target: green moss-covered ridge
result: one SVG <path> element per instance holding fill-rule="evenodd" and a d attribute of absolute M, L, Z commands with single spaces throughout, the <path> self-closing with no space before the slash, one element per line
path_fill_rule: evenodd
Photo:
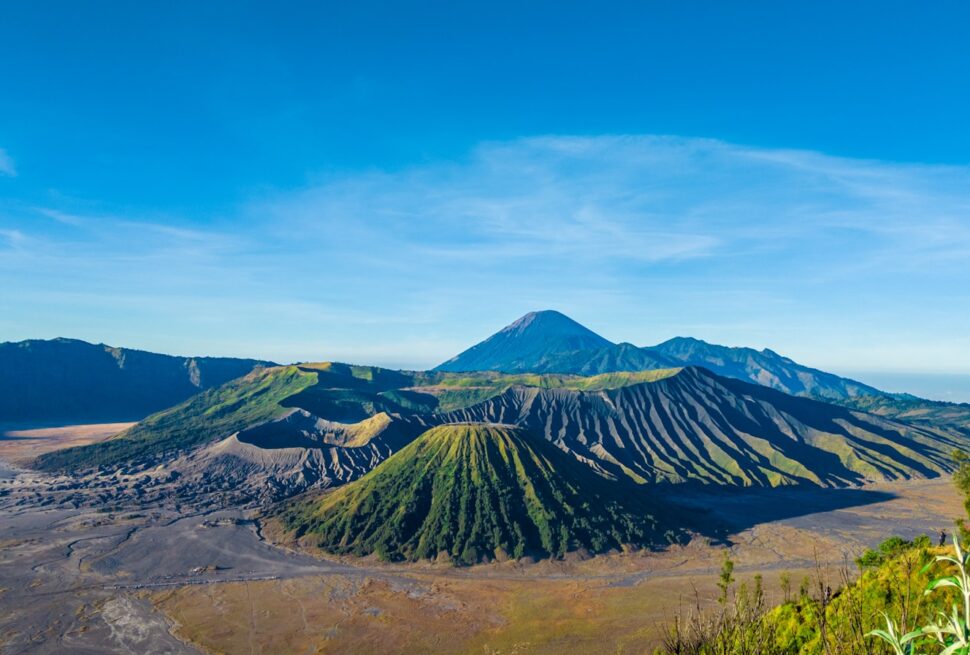
<path fill-rule="evenodd" d="M 458 564 L 470 564 L 489 559 L 519 558 L 523 556 L 560 557 L 570 551 L 585 549 L 593 554 L 626 547 L 647 547 L 660 539 L 655 519 L 642 488 L 633 494 L 625 482 L 609 481 L 544 439 L 510 426 L 483 424 L 452 424 L 432 428 L 361 479 L 314 500 L 295 502 L 280 514 L 284 525 L 294 536 L 333 554 L 372 555 L 391 561 L 443 558 Z"/>

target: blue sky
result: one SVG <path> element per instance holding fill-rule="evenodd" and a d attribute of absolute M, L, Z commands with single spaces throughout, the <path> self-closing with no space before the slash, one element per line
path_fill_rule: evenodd
<path fill-rule="evenodd" d="M 409 367 L 432 366 L 533 308 L 558 308 L 609 338 L 647 345 L 677 335 L 778 350 L 812 366 L 861 375 L 947 374 L 952 382 L 938 397 L 956 397 L 970 372 L 970 50 L 965 46 L 970 10 L 965 3 L 644 3 L 203 3 L 35 2 L 0 5 L 0 341 L 63 335 L 165 352 L 264 356 L 275 360 L 336 359 Z"/>

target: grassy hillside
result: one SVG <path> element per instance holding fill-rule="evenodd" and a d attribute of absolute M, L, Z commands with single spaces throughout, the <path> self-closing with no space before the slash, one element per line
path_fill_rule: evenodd
<path fill-rule="evenodd" d="M 837 401 L 840 405 L 915 424 L 938 427 L 946 427 L 959 430 L 970 436 L 970 404 L 962 403 L 952 403 L 926 400 L 903 394 L 866 396 Z"/>
<path fill-rule="evenodd" d="M 302 363 L 297 365 L 302 369 L 318 373 L 319 387 L 330 388 L 382 391 L 404 387 L 412 383 L 413 374 L 407 372 L 394 370 L 373 366 L 363 366 L 332 362 L 322 362 L 318 363 Z"/>
<path fill-rule="evenodd" d="M 413 392 L 434 397 L 437 402 L 435 409 L 439 412 L 447 412 L 468 407 L 499 395 L 515 386 L 534 387 L 544 389 L 567 389 L 581 391 L 595 391 L 620 388 L 645 382 L 654 382 L 677 374 L 680 368 L 637 371 L 633 372 L 618 372 L 589 376 L 558 374 L 539 374 L 535 373 L 509 374 L 494 372 L 452 373 L 435 372 L 415 374 Z"/>
<path fill-rule="evenodd" d="M 484 559 L 533 555 L 557 557 L 581 547 L 597 553 L 629 544 L 646 547 L 656 539 L 657 525 L 642 500 L 634 500 L 622 483 L 609 482 L 543 439 L 513 428 L 491 425 L 446 425 L 429 430 L 366 476 L 317 500 L 295 503 L 281 515 L 286 529 L 327 551 L 340 554 L 377 555 L 386 560 L 415 560 L 445 556 L 459 564 L 472 564 Z"/>
<path fill-rule="evenodd" d="M 152 415 L 110 441 L 48 454 L 37 460 L 37 466 L 46 470 L 67 470 L 146 461 L 167 453 L 182 451 L 280 417 L 290 409 L 298 408 L 324 419 L 346 423 L 356 423 L 378 414 L 423 415 L 465 407 L 500 394 L 513 385 L 532 385 L 544 388 L 611 388 L 672 375 L 675 371 L 652 371 L 603 375 L 590 378 L 575 376 L 508 375 L 493 373 L 454 374 L 450 373 L 410 373 L 372 367 L 325 362 L 260 369 L 215 389 L 210 389 L 171 408 Z"/>
<path fill-rule="evenodd" d="M 138 462 L 193 447 L 260 423 L 280 417 L 288 411 L 282 402 L 316 383 L 318 374 L 293 366 L 257 370 L 218 388 L 206 391 L 170 409 L 155 414 L 108 441 L 54 452 L 38 458 L 36 467 L 47 470 L 74 470 L 96 466 Z"/>
<path fill-rule="evenodd" d="M 147 462 L 164 454 L 184 451 L 276 419 L 291 409 L 302 409 L 315 419 L 351 425 L 383 413 L 408 439 L 440 423 L 481 422 L 515 424 L 565 448 L 603 474 L 636 482 L 691 481 L 738 486 L 772 486 L 806 483 L 832 487 L 877 480 L 935 476 L 951 467 L 950 452 L 965 441 L 964 433 L 902 423 L 728 379 L 697 368 L 608 373 L 589 377 L 554 374 L 408 372 L 332 363 L 265 368 L 154 415 L 111 441 L 45 455 L 37 465 L 52 471 Z M 261 432 L 263 448 L 293 442 L 292 427 L 274 423 Z M 303 440 L 325 439 L 315 427 Z M 392 451 L 385 450 L 369 464 L 375 466 Z"/>
<path fill-rule="evenodd" d="M 471 388 L 485 385 L 495 388 L 507 388 L 511 386 L 525 386 L 554 389 L 559 388 L 592 391 L 618 388 L 644 382 L 653 382 L 676 374 L 680 368 L 636 371 L 637 372 L 615 372 L 589 376 L 562 374 L 537 374 L 533 373 L 509 374 L 493 372 L 415 374 L 415 386 L 437 386 L 447 388 Z"/>
<path fill-rule="evenodd" d="M 869 633 L 886 627 L 885 616 L 893 617 L 900 636 L 937 619 L 940 613 L 948 614 L 960 598 L 953 588 L 939 587 L 927 593 L 933 580 L 958 573 L 954 565 L 936 560 L 941 556 L 954 556 L 953 546 L 933 547 L 928 537 L 922 535 L 911 542 L 895 537 L 886 540 L 875 550 L 866 551 L 857 561 L 858 570 L 846 568 L 840 575 L 826 577 L 821 571 L 792 585 L 790 578 L 784 588 L 785 602 L 773 608 L 766 606 L 758 578 L 754 587 L 728 584 L 720 607 L 702 614 L 695 611 L 686 616 L 682 615 L 667 625 L 665 644 L 655 655 L 712 655 L 740 653 L 763 655 L 895 655 L 895 651 L 884 641 Z M 956 655 L 967 650 L 947 650 L 928 633 L 909 644 L 914 649 L 899 651 L 914 655 Z"/>

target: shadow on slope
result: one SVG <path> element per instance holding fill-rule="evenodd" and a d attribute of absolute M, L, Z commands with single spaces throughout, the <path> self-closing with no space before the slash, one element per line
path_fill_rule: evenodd
<path fill-rule="evenodd" d="M 280 515 L 292 538 L 335 554 L 374 555 L 391 562 L 430 559 L 468 565 L 490 560 L 518 559 L 527 556 L 561 558 L 571 551 L 603 552 L 654 547 L 680 540 L 680 515 L 667 515 L 663 501 L 649 490 L 635 488 L 629 480 L 609 481 L 539 436 L 516 427 L 496 424 L 453 424 L 431 428 L 364 477 L 319 498 L 292 502 Z"/>
<path fill-rule="evenodd" d="M 713 489 L 692 485 L 678 485 L 676 503 L 685 508 L 693 528 L 700 534 L 717 543 L 730 544 L 729 536 L 764 524 L 800 519 L 817 514 L 824 514 L 882 503 L 895 499 L 897 495 L 887 491 L 855 488 L 828 489 L 805 485 L 794 487 L 767 489 Z M 818 530 L 830 529 L 841 520 L 836 516 L 828 516 L 817 521 Z"/>
<path fill-rule="evenodd" d="M 578 458 L 615 477 L 629 477 L 638 482 L 694 482 L 741 487 L 810 484 L 833 487 L 856 485 L 869 481 L 934 477 L 952 468 L 950 454 L 962 441 L 953 434 L 903 424 L 715 375 L 701 368 L 688 368 L 675 375 L 656 382 L 594 392 L 516 387 L 481 403 L 436 417 L 441 422 L 481 421 L 511 423 L 541 434 Z"/>

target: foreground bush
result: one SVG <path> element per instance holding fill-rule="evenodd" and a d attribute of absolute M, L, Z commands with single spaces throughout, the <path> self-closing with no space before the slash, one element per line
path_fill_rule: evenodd
<path fill-rule="evenodd" d="M 949 610 L 938 610 L 931 621 L 911 631 L 906 632 L 905 619 L 900 621 L 885 613 L 886 630 L 873 630 L 868 636 L 877 637 L 890 646 L 894 655 L 966 655 L 970 654 L 970 570 L 970 553 L 964 551 L 957 536 L 953 538 L 953 554 L 936 555 L 935 563 L 948 565 L 948 575 L 935 579 L 927 585 L 925 595 L 934 594 L 938 596 L 940 591 L 949 591 L 953 601 L 949 606 Z M 925 566 L 924 571 L 931 568 L 932 564 Z"/>
<path fill-rule="evenodd" d="M 760 582 L 756 580 L 753 591 L 742 585 L 721 597 L 726 600 L 712 611 L 702 611 L 699 602 L 690 610 L 682 613 L 666 626 L 663 646 L 657 651 L 663 655 L 931 655 L 968 655 L 966 651 L 905 650 L 917 642 L 913 636 L 898 651 L 893 642 L 873 633 L 880 616 L 894 617 L 891 626 L 883 631 L 901 640 L 951 606 L 955 596 L 949 583 L 934 582 L 929 575 L 940 572 L 935 565 L 939 558 L 948 556 L 948 549 L 931 547 L 927 537 L 910 542 L 895 538 L 885 541 L 876 551 L 869 551 L 858 560 L 860 571 L 854 580 L 849 567 L 843 567 L 834 589 L 819 567 L 812 579 L 805 580 L 795 595 L 786 589 L 786 602 L 774 608 L 767 608 Z M 923 592 L 935 583 L 933 595 Z"/>

